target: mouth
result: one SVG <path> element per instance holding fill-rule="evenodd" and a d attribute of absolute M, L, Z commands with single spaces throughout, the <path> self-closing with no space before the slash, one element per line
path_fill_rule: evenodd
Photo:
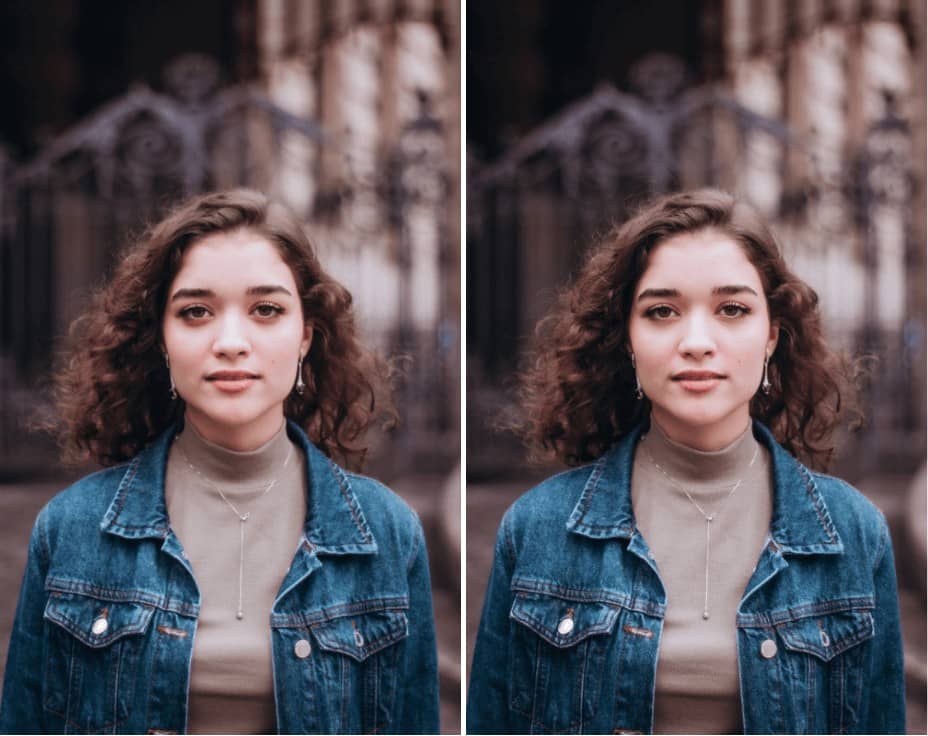
<path fill-rule="evenodd" d="M 231 381 L 238 380 L 255 379 L 259 377 L 257 374 L 245 371 L 234 371 L 224 370 L 211 373 L 206 376 L 206 380 L 211 381 Z"/>
<path fill-rule="evenodd" d="M 221 391 L 229 393 L 235 393 L 246 390 L 253 382 L 261 377 L 256 374 L 244 371 L 217 371 L 206 376 L 206 381 L 210 383 Z"/>
<path fill-rule="evenodd" d="M 671 379 L 687 392 L 699 394 L 708 392 L 712 390 L 718 385 L 720 381 L 726 378 L 723 374 L 716 373 L 711 371 L 683 371 L 672 376 Z"/>
<path fill-rule="evenodd" d="M 698 381 L 717 380 L 725 378 L 725 375 L 710 371 L 683 371 L 672 375 L 672 380 L 677 381 Z"/>

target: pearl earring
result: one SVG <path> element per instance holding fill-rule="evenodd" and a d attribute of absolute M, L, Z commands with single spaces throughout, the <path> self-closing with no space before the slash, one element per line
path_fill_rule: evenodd
<path fill-rule="evenodd" d="M 761 385 L 761 391 L 765 394 L 769 394 L 771 386 L 768 377 L 768 365 L 770 356 L 769 354 L 765 354 L 763 377 Z"/>

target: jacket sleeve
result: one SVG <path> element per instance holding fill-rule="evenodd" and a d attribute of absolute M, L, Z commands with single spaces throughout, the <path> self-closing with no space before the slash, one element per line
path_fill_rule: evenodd
<path fill-rule="evenodd" d="M 885 519 L 880 515 L 880 550 L 877 556 L 874 569 L 875 608 L 873 613 L 875 633 L 871 648 L 871 668 L 869 686 L 865 685 L 864 698 L 868 700 L 865 712 L 868 714 L 863 733 L 905 734 L 905 699 L 902 640 L 896 578 L 892 545 Z"/>
<path fill-rule="evenodd" d="M 0 733 L 44 733 L 42 701 L 42 663 L 44 658 L 45 636 L 44 614 L 47 598 L 44 584 L 48 565 L 48 548 L 43 530 L 45 514 L 44 509 L 36 521 L 32 531 L 27 562 L 15 615 L 4 676 L 2 700 L 0 704 Z"/>
<path fill-rule="evenodd" d="M 439 733 L 439 701 L 437 655 L 428 559 L 424 535 L 421 525 L 417 519 L 414 551 L 408 569 L 409 613 L 409 631 L 404 651 L 403 676 L 398 684 L 400 700 L 399 718 L 394 730 L 399 733 Z"/>
<path fill-rule="evenodd" d="M 470 684 L 467 696 L 467 717 L 466 724 L 468 733 L 508 733 L 511 729 L 507 700 L 509 672 L 510 627 L 509 616 L 512 604 L 511 582 L 513 567 L 512 547 L 508 532 L 508 513 L 502 521 L 497 537 L 492 568 L 488 584 L 470 672 Z"/>

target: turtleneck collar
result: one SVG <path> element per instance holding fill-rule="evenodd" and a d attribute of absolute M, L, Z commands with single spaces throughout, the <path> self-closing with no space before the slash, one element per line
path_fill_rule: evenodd
<path fill-rule="evenodd" d="M 649 431 L 641 440 L 642 449 L 674 480 L 688 488 L 697 490 L 701 487 L 706 489 L 736 483 L 748 474 L 752 458 L 758 450 L 758 442 L 754 437 L 749 423 L 744 432 L 729 445 L 717 451 L 701 451 L 676 442 L 668 437 L 652 418 Z M 756 469 L 761 458 L 757 457 L 751 470 Z"/>
<path fill-rule="evenodd" d="M 288 437 L 283 423 L 277 433 L 261 446 L 253 450 L 243 452 L 230 450 L 208 440 L 198 433 L 188 420 L 182 432 L 174 438 L 175 447 L 181 451 L 181 460 L 186 459 L 196 473 L 212 483 L 220 484 L 226 493 L 246 493 L 269 483 L 280 476 L 286 463 L 288 468 L 295 465 L 295 449 Z"/>

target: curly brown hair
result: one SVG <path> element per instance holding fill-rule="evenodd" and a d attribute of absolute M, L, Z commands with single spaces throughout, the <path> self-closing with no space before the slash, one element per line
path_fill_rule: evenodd
<path fill-rule="evenodd" d="M 710 229 L 726 235 L 740 245 L 760 275 L 772 322 L 779 326 L 779 339 L 769 363 L 770 393 L 758 392 L 750 402 L 750 415 L 769 426 L 780 443 L 801 460 L 814 467 L 826 468 L 834 450 L 827 441 L 840 420 L 843 399 L 852 388 L 848 362 L 830 350 L 824 338 L 816 292 L 789 269 L 768 226 L 754 210 L 724 191 L 706 189 L 666 195 L 642 207 L 632 218 L 611 231 L 591 254 L 575 281 L 561 292 L 551 312 L 539 322 L 529 363 L 520 375 L 521 417 L 511 425 L 529 446 L 533 460 L 557 459 L 572 466 L 596 459 L 650 413 L 650 402 L 636 399 L 634 368 L 630 359 L 628 325 L 635 289 L 648 265 L 649 254 L 664 241 L 677 234 Z"/>
<path fill-rule="evenodd" d="M 180 204 L 125 251 L 105 285 L 93 295 L 89 306 L 70 328 L 70 345 L 53 379 L 57 415 L 46 426 L 58 437 L 67 461 L 80 462 L 89 458 L 105 466 L 129 460 L 184 414 L 184 400 L 169 400 L 169 376 L 163 355 L 161 329 L 169 287 L 180 269 L 184 253 L 199 240 L 211 234 L 244 230 L 252 231 L 272 244 L 292 271 L 300 296 L 304 320 L 312 326 L 313 338 L 303 368 L 305 394 L 291 393 L 284 405 L 285 415 L 302 426 L 319 449 L 351 466 L 361 465 L 366 449 L 357 445 L 371 424 L 381 418 L 389 425 L 396 417 L 390 394 L 390 365 L 363 347 L 359 341 L 349 291 L 324 271 L 300 221 L 282 205 L 253 190 L 239 189 L 202 195 Z"/>

